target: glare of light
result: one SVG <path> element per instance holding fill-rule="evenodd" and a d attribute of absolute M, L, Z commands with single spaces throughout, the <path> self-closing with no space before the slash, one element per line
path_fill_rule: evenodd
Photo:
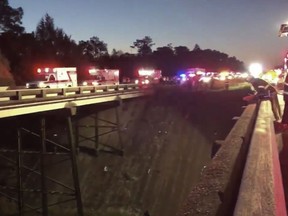
<path fill-rule="evenodd" d="M 45 72 L 49 72 L 49 68 L 45 68 Z"/>
<path fill-rule="evenodd" d="M 223 80 L 222 81 L 226 80 L 226 76 L 219 76 L 219 80 Z"/>
<path fill-rule="evenodd" d="M 149 84 L 149 80 L 146 79 L 144 82 L 146 83 L 144 84 Z"/>
<path fill-rule="evenodd" d="M 38 73 L 41 73 L 41 69 L 39 67 L 37 70 Z"/>
<path fill-rule="evenodd" d="M 270 74 L 264 74 L 262 77 L 262 79 L 266 80 L 270 82 L 273 80 L 272 75 Z"/>
<path fill-rule="evenodd" d="M 205 83 L 209 83 L 211 81 L 211 77 L 203 77 L 199 80 Z"/>
<path fill-rule="evenodd" d="M 197 75 L 201 75 L 205 73 L 204 72 L 199 70 L 197 71 L 196 72 Z"/>
<path fill-rule="evenodd" d="M 138 84 L 139 82 L 139 80 L 137 78 L 135 81 L 135 84 Z"/>
<path fill-rule="evenodd" d="M 151 76 L 154 72 L 154 70 L 149 70 L 142 69 L 138 70 L 139 75 L 142 76 Z"/>
<path fill-rule="evenodd" d="M 87 86 L 88 83 L 85 81 L 81 84 L 84 86 Z"/>
<path fill-rule="evenodd" d="M 246 72 L 243 73 L 239 76 L 242 78 L 248 78 L 249 74 Z"/>
<path fill-rule="evenodd" d="M 259 78 L 260 74 L 263 72 L 263 68 L 261 64 L 257 63 L 252 63 L 249 67 L 249 69 L 250 75 L 254 77 L 255 78 Z"/>
<path fill-rule="evenodd" d="M 89 69 L 89 74 L 93 75 L 94 74 L 96 73 L 96 69 L 94 67 L 93 69 Z"/>

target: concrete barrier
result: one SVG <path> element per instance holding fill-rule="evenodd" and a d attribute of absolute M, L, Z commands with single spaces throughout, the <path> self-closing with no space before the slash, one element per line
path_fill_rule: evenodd
<path fill-rule="evenodd" d="M 7 90 L 9 86 L 0 86 L 0 91 L 6 91 Z"/>
<path fill-rule="evenodd" d="M 180 216 L 217 215 L 222 216 L 229 215 L 233 215 L 233 213 L 241 181 L 242 174 L 244 169 L 248 149 L 257 114 L 258 105 L 254 104 L 250 104 L 245 109 L 224 141 L 221 145 L 221 147 L 214 157 L 210 164 L 203 170 L 200 180 L 200 183 L 193 188 L 177 215 Z"/>
<path fill-rule="evenodd" d="M 242 180 L 234 215 L 237 216 L 255 215 L 268 216 L 283 216 L 287 215 L 284 194 L 281 171 L 280 166 L 278 152 L 277 142 L 274 130 L 273 121 L 274 119 L 270 101 L 262 101 L 259 110 L 255 126 L 250 145 Z"/>

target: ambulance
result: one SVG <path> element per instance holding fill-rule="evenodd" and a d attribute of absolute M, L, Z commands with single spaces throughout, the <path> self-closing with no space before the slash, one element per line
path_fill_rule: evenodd
<path fill-rule="evenodd" d="M 26 83 L 26 88 L 60 88 L 73 87 L 77 86 L 77 78 L 76 67 L 56 67 L 54 68 L 39 68 L 37 69 L 37 73 L 34 80 L 30 82 Z"/>

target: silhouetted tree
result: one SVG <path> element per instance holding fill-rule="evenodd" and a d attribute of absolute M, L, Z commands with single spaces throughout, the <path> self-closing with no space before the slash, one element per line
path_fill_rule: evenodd
<path fill-rule="evenodd" d="M 156 55 L 169 56 L 173 56 L 174 54 L 174 52 L 173 47 L 167 45 L 167 46 L 162 47 L 158 47 L 154 53 Z"/>
<path fill-rule="evenodd" d="M 10 6 L 9 5 L 8 0 L 1 0 L 0 3 L 0 34 L 4 32 L 13 32 L 13 33 L 18 35 L 24 32 L 24 27 L 20 26 L 22 25 L 22 21 L 21 21 L 23 14 L 23 10 L 21 7 L 17 8 L 13 8 Z"/>
<path fill-rule="evenodd" d="M 158 47 L 153 53 L 153 57 L 155 57 L 155 65 L 157 65 L 157 68 L 161 68 L 162 72 L 163 75 L 168 76 L 172 76 L 175 69 L 175 59 L 174 52 L 173 48 L 171 44 L 167 44 L 169 45 L 162 47 Z"/>
<path fill-rule="evenodd" d="M 113 49 L 111 55 L 114 56 L 118 56 L 118 57 L 124 54 L 125 53 L 121 50 L 119 50 Z"/>
<path fill-rule="evenodd" d="M 151 37 L 147 36 L 146 36 L 142 39 L 138 39 L 134 42 L 132 47 L 135 48 L 137 48 L 138 54 L 139 55 L 143 56 L 146 55 L 152 54 L 152 46 L 155 45 L 153 42 Z"/>
<path fill-rule="evenodd" d="M 54 19 L 48 14 L 46 13 L 44 17 L 42 17 L 37 26 L 36 29 L 35 35 L 37 40 L 40 41 L 49 41 L 53 42 L 55 40 L 56 36 L 56 31 L 54 23 Z"/>
<path fill-rule="evenodd" d="M 180 56 L 187 55 L 189 52 L 190 51 L 189 48 L 188 48 L 185 46 L 177 46 L 179 47 L 174 47 L 174 49 L 175 55 Z"/>
<path fill-rule="evenodd" d="M 39 48 L 38 49 L 41 60 L 39 61 L 45 64 L 45 63 L 52 64 L 61 65 L 66 64 L 70 62 L 73 63 L 72 58 L 77 59 L 77 51 L 79 57 L 80 53 L 75 42 L 71 38 L 71 37 L 66 34 L 62 28 L 56 28 L 54 24 L 54 20 L 49 14 L 45 14 L 45 16 L 41 19 L 36 28 L 35 36 L 38 43 Z"/>
<path fill-rule="evenodd" d="M 196 51 L 201 50 L 200 46 L 197 44 L 196 43 L 193 49 L 193 51 Z"/>
<path fill-rule="evenodd" d="M 91 61 L 95 60 L 99 57 L 104 55 L 108 55 L 107 44 L 100 40 L 98 37 L 94 36 L 95 37 L 91 37 L 90 40 L 86 41 L 81 41 L 79 42 L 79 46 L 81 50 L 82 55 L 87 56 Z"/>

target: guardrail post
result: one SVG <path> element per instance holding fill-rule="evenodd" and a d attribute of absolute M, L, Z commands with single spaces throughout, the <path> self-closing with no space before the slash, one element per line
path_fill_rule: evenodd
<path fill-rule="evenodd" d="M 91 93 L 96 93 L 97 91 L 97 87 L 95 85 L 91 91 Z"/>
<path fill-rule="evenodd" d="M 22 100 L 22 92 L 21 91 L 17 91 L 16 94 L 16 100 Z"/>
<path fill-rule="evenodd" d="M 64 88 L 62 88 L 61 93 L 61 95 L 66 96 L 66 89 Z"/>

